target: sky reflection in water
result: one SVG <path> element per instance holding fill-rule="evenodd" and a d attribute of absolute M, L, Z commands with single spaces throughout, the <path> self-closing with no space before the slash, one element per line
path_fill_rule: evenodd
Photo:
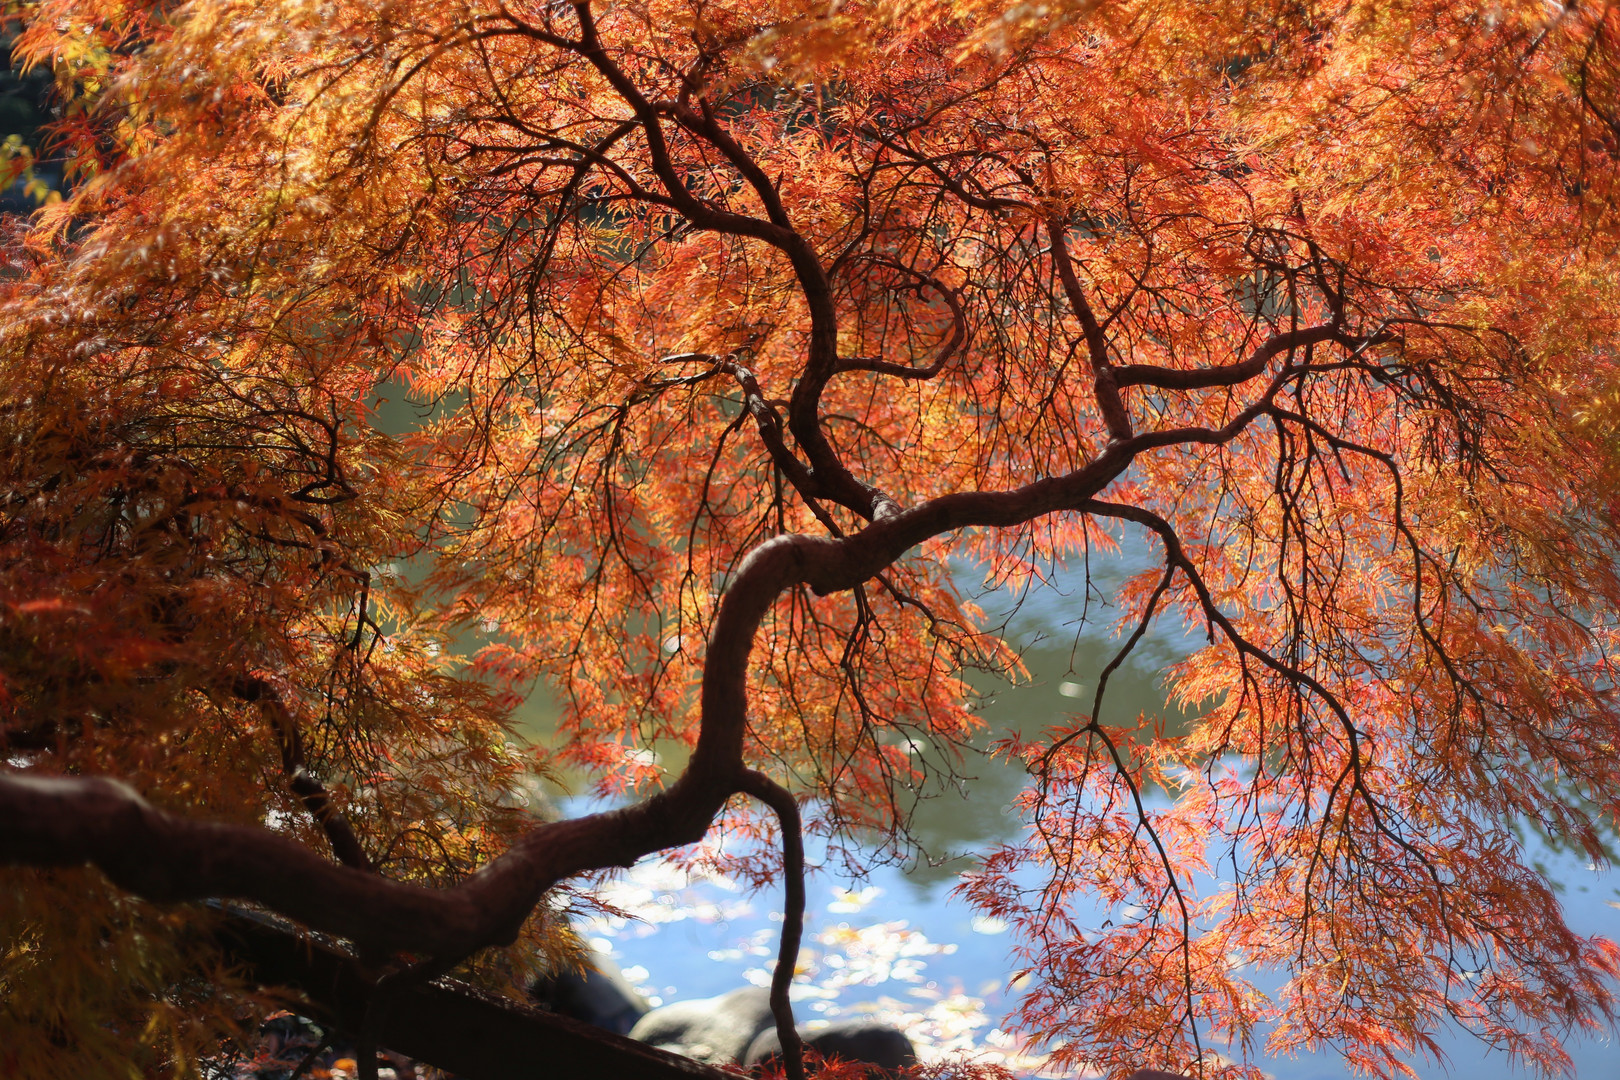
<path fill-rule="evenodd" d="M 1022 1077 L 1049 1077 L 1038 1050 L 1001 1027 L 1018 997 L 1005 925 L 977 915 L 949 894 L 958 873 L 971 868 L 969 853 L 1012 838 L 1019 824 L 1008 807 L 1024 781 L 1022 770 L 978 758 L 966 763 L 964 782 L 921 802 L 911 829 L 925 856 L 908 870 L 875 865 L 864 882 L 849 883 L 813 874 L 794 1000 L 801 1024 L 864 1016 L 905 1029 L 925 1062 L 963 1056 L 1004 1065 Z M 749 983 L 767 986 L 776 954 L 780 897 L 769 891 L 751 896 L 738 884 L 719 876 L 693 877 L 656 858 L 643 862 L 601 888 L 600 898 L 632 918 L 602 914 L 580 927 L 596 948 L 611 955 L 651 1000 L 661 1002 L 713 996 Z M 983 712 L 991 737 L 1010 729 L 1032 733 L 1075 712 L 1090 711 L 1098 674 L 1119 646 L 1108 630 L 1115 612 L 1098 605 L 1125 576 L 1148 565 L 1144 554 L 1092 561 L 1094 590 L 1086 626 L 1074 623 L 1086 592 L 1049 588 L 1027 597 L 1010 624 L 1032 678 L 1018 687 L 978 682 L 987 699 Z M 1531 839 L 1531 860 L 1559 884 L 1567 918 L 1576 932 L 1620 936 L 1620 895 L 1616 875 Z M 1173 728 L 1183 717 L 1165 704 L 1158 672 L 1194 645 L 1177 625 L 1157 628 L 1110 681 L 1103 714 L 1124 721 L 1146 712 Z M 1466 1035 L 1441 1035 L 1447 1063 L 1411 1062 L 1420 1077 L 1462 1077 L 1468 1080 L 1522 1080 L 1526 1074 Z M 1570 1047 L 1578 1080 L 1620 1080 L 1620 1053 L 1611 1037 L 1576 1040 Z M 1345 1080 L 1350 1074 L 1333 1052 L 1263 1061 L 1262 1068 L 1279 1080 Z M 992 615 L 1011 606 L 1005 593 L 990 593 L 979 600 Z M 569 814 L 586 809 L 585 800 L 567 800 Z M 1276 990 L 1282 979 L 1256 979 L 1263 989 Z M 1095 922 L 1129 913 L 1097 910 Z"/>

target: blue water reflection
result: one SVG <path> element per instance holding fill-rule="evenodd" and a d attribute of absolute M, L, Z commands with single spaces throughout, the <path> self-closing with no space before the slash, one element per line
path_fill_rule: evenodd
<path fill-rule="evenodd" d="M 1018 997 L 1010 934 L 952 897 L 951 886 L 972 852 L 1014 837 L 1019 825 L 1009 806 L 1025 779 L 1023 772 L 988 760 L 966 762 L 967 782 L 935 792 L 918 810 L 911 830 L 926 856 L 907 870 L 879 864 L 860 883 L 813 877 L 796 998 L 801 1021 L 865 1015 L 907 1029 L 925 1061 L 961 1054 L 1006 1065 L 1021 1076 L 1045 1076 L 1038 1053 L 1002 1026 Z M 690 880 L 666 863 L 645 862 L 604 889 L 604 900 L 639 919 L 600 915 L 586 931 L 650 997 L 664 1001 L 714 996 L 750 982 L 765 985 L 774 959 L 780 897 L 771 891 L 750 897 L 736 884 L 719 878 Z M 1145 568 L 1146 555 L 1092 561 L 1092 587 L 1055 588 L 1017 599 L 991 590 L 978 598 L 989 611 L 1018 609 L 1006 620 L 1009 636 L 1024 646 L 1031 678 L 1019 686 L 982 684 L 989 730 L 1033 732 L 1089 707 L 1097 675 L 1118 647 L 1108 631 L 1114 612 L 1099 604 L 1127 575 Z M 1575 932 L 1620 937 L 1620 877 L 1530 836 L 1526 858 L 1559 884 L 1566 920 Z M 1159 672 L 1191 646 L 1178 626 L 1150 634 L 1137 655 L 1110 680 L 1106 711 L 1126 717 L 1159 715 L 1172 727 L 1181 717 L 1165 705 Z M 1526 1073 L 1464 1032 L 1440 1033 L 1445 1062 L 1411 1061 L 1419 1077 L 1518 1080 Z M 1620 1080 L 1620 1056 L 1612 1035 L 1575 1038 L 1568 1045 L 1578 1080 Z M 1332 1051 L 1258 1062 L 1276 1080 L 1342 1080 L 1352 1075 Z M 1262 990 L 1274 991 L 1283 980 L 1256 978 Z"/>
<path fill-rule="evenodd" d="M 866 881 L 851 884 L 816 875 L 810 882 L 805 940 L 794 997 L 801 1022 L 866 1016 L 907 1030 L 925 1062 L 961 1055 L 1006 1065 L 1022 1077 L 1056 1076 L 1042 1068 L 1038 1052 L 1002 1026 L 1018 997 L 1010 938 L 1004 927 L 977 915 L 942 887 L 919 888 L 900 868 L 881 866 Z M 751 896 L 736 883 L 717 877 L 691 877 L 662 860 L 647 860 L 603 888 L 601 898 L 633 918 L 600 913 L 580 926 L 595 947 L 611 956 L 654 1003 L 718 995 L 748 983 L 767 985 L 775 957 L 780 898 L 771 891 Z M 1583 934 L 1620 935 L 1620 877 L 1539 846 L 1542 863 L 1563 888 L 1562 902 L 1571 928 Z M 1473 1080 L 1521 1080 L 1526 1073 L 1464 1033 L 1440 1034 L 1446 1063 L 1411 1062 L 1420 1077 L 1457 1077 Z M 1568 1045 L 1578 1080 L 1620 1080 L 1620 1056 L 1612 1036 L 1577 1038 Z M 1279 1080 L 1343 1080 L 1352 1075 L 1330 1050 L 1315 1054 L 1262 1060 L 1261 1067 Z M 1258 980 L 1264 989 L 1273 990 L 1282 980 Z"/>

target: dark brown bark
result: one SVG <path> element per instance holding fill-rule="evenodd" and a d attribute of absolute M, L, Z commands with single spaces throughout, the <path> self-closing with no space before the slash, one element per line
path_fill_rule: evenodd
<path fill-rule="evenodd" d="M 796 968 L 802 937 L 805 905 L 804 854 L 800 814 L 792 794 L 762 773 L 751 771 L 745 775 L 744 786 L 748 793 L 768 805 L 777 816 L 782 836 L 785 898 L 777 964 L 772 976 L 770 1000 L 787 1080 L 805 1080 L 802 1041 L 797 1032 L 790 1001 L 790 987 Z"/>
<path fill-rule="evenodd" d="M 354 1038 L 371 1016 L 378 1045 L 469 1080 L 519 1080 L 530 1077 L 552 1080 L 600 1080 L 618 1077 L 658 1080 L 735 1080 L 735 1075 L 574 1020 L 489 995 L 452 980 L 438 979 L 402 988 L 382 1010 L 372 1008 L 376 984 L 356 958 L 270 918 L 234 911 L 223 918 L 217 938 L 229 958 L 257 983 L 293 990 L 302 1000 L 297 1010 Z"/>
<path fill-rule="evenodd" d="M 237 680 L 233 692 L 243 700 L 259 704 L 270 718 L 278 739 L 283 771 L 289 787 L 326 835 L 335 856 L 345 865 L 366 871 L 374 871 L 374 866 L 347 819 L 336 806 L 326 788 L 309 769 L 301 733 L 297 719 L 288 708 L 280 692 L 265 679 L 249 676 Z"/>
<path fill-rule="evenodd" d="M 50 777 L 0 771 L 0 863 L 54 866 L 93 864 L 128 891 L 158 902 L 208 898 L 252 900 L 315 929 L 345 938 L 369 955 L 405 951 L 453 958 L 512 940 L 546 888 L 590 869 L 629 865 L 644 855 L 701 839 L 725 802 L 747 784 L 743 755 L 749 658 L 759 623 L 784 590 L 802 584 L 823 595 L 852 588 L 882 571 L 911 547 L 933 536 L 968 526 L 1012 525 L 1061 509 L 1078 509 L 1128 466 L 1133 450 L 1117 442 L 1085 470 L 1007 492 L 954 494 L 887 517 L 846 538 L 783 536 L 762 544 L 744 559 L 719 608 L 706 658 L 700 735 L 686 771 L 670 788 L 635 806 L 535 827 L 506 852 L 454 887 L 438 890 L 392 881 L 350 866 L 335 865 L 291 839 L 264 828 L 196 821 L 156 809 L 126 784 L 106 778 Z"/>
<path fill-rule="evenodd" d="M 1223 428 L 1149 432 L 1110 442 L 1099 457 L 1079 471 L 1003 492 L 959 492 L 881 517 L 857 533 L 843 537 L 781 536 L 760 545 L 743 560 L 719 607 L 705 661 L 700 734 L 687 770 L 670 788 L 635 806 L 535 827 L 506 852 L 454 887 L 435 890 L 388 880 L 353 866 L 336 866 L 295 841 L 264 828 L 193 821 L 156 809 L 123 783 L 103 778 L 47 777 L 0 770 L 0 863 L 48 866 L 95 864 L 124 889 L 156 901 L 214 898 L 249 900 L 352 942 L 367 954 L 405 951 L 454 958 L 513 939 L 544 891 L 565 878 L 593 869 L 629 865 L 644 855 L 701 839 L 728 798 L 747 789 L 743 744 L 747 711 L 747 670 L 756 632 L 769 609 L 786 590 L 803 584 L 821 596 L 853 588 L 881 573 L 910 548 L 930 538 L 968 527 L 1011 527 L 1060 510 L 1082 511 L 1141 451 L 1175 442 L 1224 442 L 1261 414 L 1279 382 L 1274 376 L 1271 387 Z M 1256 354 L 1268 358 L 1301 340 L 1282 334 Z"/>
<path fill-rule="evenodd" d="M 1234 364 L 1179 370 L 1152 365 L 1134 364 L 1116 366 L 1113 370 L 1115 382 L 1121 388 L 1138 385 L 1181 390 L 1236 385 L 1262 374 L 1273 358 L 1282 353 L 1316 344 L 1334 343 L 1353 350 L 1393 340 L 1393 334 L 1377 334 L 1364 337 L 1348 334 L 1337 326 L 1323 325 L 1280 333 L 1272 337 L 1246 360 Z"/>

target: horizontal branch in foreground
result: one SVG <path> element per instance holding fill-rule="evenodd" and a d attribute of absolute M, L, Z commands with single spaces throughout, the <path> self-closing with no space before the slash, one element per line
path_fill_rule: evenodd
<path fill-rule="evenodd" d="M 386 1008 L 376 1010 L 377 1044 L 469 1080 L 513 1080 L 529 1076 L 551 1080 L 600 1080 L 619 1076 L 650 1080 L 736 1080 L 733 1074 L 566 1017 L 529 1008 L 445 978 L 395 989 Z M 252 981 L 298 991 L 309 1005 L 295 1008 L 354 1037 L 361 1030 L 374 989 L 357 959 L 275 920 L 255 914 L 226 912 L 217 936 L 228 957 L 243 966 Z"/>
<path fill-rule="evenodd" d="M 699 840 L 733 789 L 711 778 L 708 785 L 688 777 L 638 806 L 536 826 L 509 851 L 453 887 L 434 889 L 400 882 L 331 862 L 295 840 L 259 826 L 198 821 L 155 808 L 125 783 L 105 778 L 35 776 L 0 770 L 0 865 L 67 866 L 94 864 L 120 887 L 156 903 L 210 898 L 251 900 L 317 930 L 347 939 L 363 952 L 384 955 L 405 951 L 458 959 L 487 946 L 511 942 L 543 892 L 561 879 L 594 868 L 629 865 L 646 853 Z"/>

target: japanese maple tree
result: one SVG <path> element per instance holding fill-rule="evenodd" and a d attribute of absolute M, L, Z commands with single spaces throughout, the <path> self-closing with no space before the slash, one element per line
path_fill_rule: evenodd
<path fill-rule="evenodd" d="M 1526 822 L 1599 858 L 1620 807 L 1620 709 L 1612 661 L 1620 600 L 1619 14 L 1604 5 L 1123 0 L 796 3 L 792 0 L 190 0 L 44 0 L 16 7 L 17 56 L 55 72 L 60 113 L 45 146 L 69 171 L 64 197 L 7 226 L 0 329 L 0 829 L 7 1075 L 186 1066 L 228 1006 L 194 987 L 211 962 L 187 899 L 246 900 L 348 941 L 385 971 L 398 956 L 436 972 L 517 937 L 558 940 L 536 904 L 581 876 L 734 829 L 780 840 L 783 861 L 740 868 L 788 888 L 783 956 L 795 957 L 804 830 L 843 844 L 903 835 L 920 742 L 961 748 L 980 735 L 964 671 L 1019 663 L 958 588 L 968 572 L 1018 587 L 1124 543 L 1151 567 L 1116 595 L 1118 665 L 1156 622 L 1196 627 L 1201 647 L 1169 672 L 1169 690 L 1196 718 L 1181 734 L 1110 708 L 1106 675 L 1069 725 L 998 744 L 1028 768 L 1027 839 L 985 854 L 965 893 L 1017 929 L 1033 980 L 1018 1020 L 1066 1065 L 1254 1074 L 1257 1055 L 1332 1044 L 1359 1070 L 1396 1074 L 1450 1020 L 1541 1071 L 1560 1071 L 1567 1035 L 1611 1020 L 1620 949 L 1573 933 L 1513 837 Z M 517 805 L 524 778 L 548 769 L 589 776 L 627 796 L 612 812 L 537 825 Z M 539 683 L 562 704 L 553 741 L 519 746 L 509 712 Z M 1086 926 L 1094 901 L 1137 916 Z"/>

